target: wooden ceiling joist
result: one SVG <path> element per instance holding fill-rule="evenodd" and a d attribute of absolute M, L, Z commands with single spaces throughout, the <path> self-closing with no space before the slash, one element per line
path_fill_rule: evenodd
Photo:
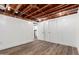
<path fill-rule="evenodd" d="M 36 17 L 36 18 L 45 14 L 50 13 L 55 10 L 52 10 L 55 9 L 56 10 L 62 8 L 66 6 L 69 6 L 67 5 L 61 4 L 63 5 L 59 5 L 53 8 L 52 6 L 52 8 L 45 11 L 33 16 L 31 17 Z"/>
<path fill-rule="evenodd" d="M 24 17 L 26 17 L 30 16 L 36 13 L 49 6 L 51 5 L 49 4 L 45 6 L 32 13 L 27 16 Z"/>
<path fill-rule="evenodd" d="M 63 16 L 69 15 L 77 13 L 77 8 L 67 11 L 66 12 L 66 13 L 59 15 L 55 14 L 46 19 L 45 20 L 49 20 L 53 18 L 57 18 Z M 43 21 L 44 21 L 44 20 L 43 20 Z"/>
<path fill-rule="evenodd" d="M 31 19 L 29 20 L 36 21 L 40 21 L 37 19 L 41 19 L 41 21 L 55 18 L 65 16 L 72 14 L 73 14 L 77 13 L 77 9 L 75 9 L 79 7 L 79 4 L 6 4 L 6 8 L 5 9 L 2 13 L 3 14 L 14 17 L 23 19 L 26 20 L 24 19 L 28 20 Z M 73 9 L 73 10 L 72 11 L 72 9 Z M 70 10 L 70 11 L 69 12 L 69 10 Z M 65 12 L 65 13 L 64 14 L 64 12 Z"/>
<path fill-rule="evenodd" d="M 18 13 L 19 12 L 19 8 L 23 5 L 22 4 L 18 4 L 16 8 L 14 10 L 12 14 Z"/>
<path fill-rule="evenodd" d="M 30 5 L 26 7 L 22 12 L 26 12 L 28 9 L 32 7 L 32 5 Z"/>
<path fill-rule="evenodd" d="M 31 6 L 34 6 L 32 7 L 39 9 L 39 7 L 35 4 Z"/>
<path fill-rule="evenodd" d="M 71 6 L 61 9 L 55 12 L 50 13 L 40 17 L 43 17 L 41 18 L 46 17 L 50 17 L 50 16 L 60 12 L 65 11 L 72 8 L 77 8 L 79 6 L 77 5 L 71 5 Z"/>
<path fill-rule="evenodd" d="M 70 9 L 70 12 L 67 13 L 67 12 L 63 14 L 68 14 L 68 15 L 72 13 L 73 14 L 73 13 L 77 13 L 77 8 L 76 8 L 77 6 L 74 5 L 73 7 L 74 7 L 74 9 Z M 51 15 L 51 16 L 49 16 L 47 19 L 50 19 L 53 18 L 53 17 L 56 14 L 64 12 L 64 11 L 62 11 L 63 9 L 61 10 L 62 12 L 57 12 L 57 13 L 56 12 Z M 71 11 L 72 10 L 76 9 L 76 11 Z M 68 9 L 68 8 L 65 8 L 65 11 L 67 11 L 66 9 Z M 62 16 L 62 14 L 57 16 Z M 72 6 L 70 7 L 69 8 L 71 8 Z"/>
<path fill-rule="evenodd" d="M 31 9 L 32 5 L 27 6 L 24 10 L 23 10 L 19 16 L 21 16 L 27 12 Z"/>
<path fill-rule="evenodd" d="M 22 4 L 18 4 L 18 5 L 15 10 L 16 11 L 18 11 L 21 6 L 22 6 Z"/>

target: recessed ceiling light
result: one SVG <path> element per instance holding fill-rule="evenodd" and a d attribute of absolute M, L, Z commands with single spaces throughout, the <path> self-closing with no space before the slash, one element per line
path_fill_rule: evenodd
<path fill-rule="evenodd" d="M 16 10 L 15 13 L 18 13 Z"/>
<path fill-rule="evenodd" d="M 62 12 L 58 13 L 59 16 L 63 15 L 62 14 Z"/>
<path fill-rule="evenodd" d="M 9 12 L 11 9 L 11 7 L 8 7 Z"/>
<path fill-rule="evenodd" d="M 47 19 L 48 18 L 37 18 L 39 22 Z"/>
<path fill-rule="evenodd" d="M 42 20 L 39 18 L 36 19 L 40 22 Z"/>

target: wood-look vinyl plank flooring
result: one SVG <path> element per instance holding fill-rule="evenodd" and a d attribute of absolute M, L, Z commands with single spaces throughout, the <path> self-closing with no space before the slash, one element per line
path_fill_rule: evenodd
<path fill-rule="evenodd" d="M 36 40 L 35 41 L 28 43 L 18 46 L 7 49 L 3 50 L 0 51 L 0 55 L 78 55 L 78 53 L 77 48 L 69 46 L 59 44 L 47 42 L 48 41 Z"/>

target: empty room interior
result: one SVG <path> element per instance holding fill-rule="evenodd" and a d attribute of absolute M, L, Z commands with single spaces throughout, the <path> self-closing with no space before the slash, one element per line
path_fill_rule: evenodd
<path fill-rule="evenodd" d="M 79 4 L 0 4 L 0 55 L 79 55 Z"/>

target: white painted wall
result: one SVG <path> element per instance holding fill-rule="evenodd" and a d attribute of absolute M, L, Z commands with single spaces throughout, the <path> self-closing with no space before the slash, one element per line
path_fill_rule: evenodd
<path fill-rule="evenodd" d="M 12 47 L 26 43 L 33 41 L 33 23 L 31 22 L 20 19 L 7 16 L 3 15 L 0 14 L 0 50 Z"/>
<path fill-rule="evenodd" d="M 47 41 L 55 43 L 58 43 L 71 46 L 78 47 L 79 47 L 79 14 L 72 14 L 74 15 L 70 15 L 66 16 L 53 19 L 51 19 L 51 20 L 40 23 L 38 28 L 41 28 L 37 31 L 39 31 L 38 34 L 39 34 L 38 38 L 40 39 L 40 38 Z M 43 29 L 44 31 L 42 34 Z M 41 24 L 42 24 L 42 25 L 41 26 Z M 40 31 L 40 29 L 41 29 L 41 30 Z M 42 37 L 43 36 L 45 37 Z"/>
<path fill-rule="evenodd" d="M 43 40 L 55 43 L 59 43 L 61 44 L 68 45 L 72 46 L 79 47 L 79 14 L 75 14 L 71 15 L 58 18 L 52 19 L 51 20 L 42 22 L 37 25 L 38 27 L 38 38 L 39 40 Z M 33 33 L 33 23 L 28 21 L 23 20 L 11 17 L 3 15 L 0 15 L 0 50 L 12 47 L 26 43 L 33 41 L 34 36 Z"/>

